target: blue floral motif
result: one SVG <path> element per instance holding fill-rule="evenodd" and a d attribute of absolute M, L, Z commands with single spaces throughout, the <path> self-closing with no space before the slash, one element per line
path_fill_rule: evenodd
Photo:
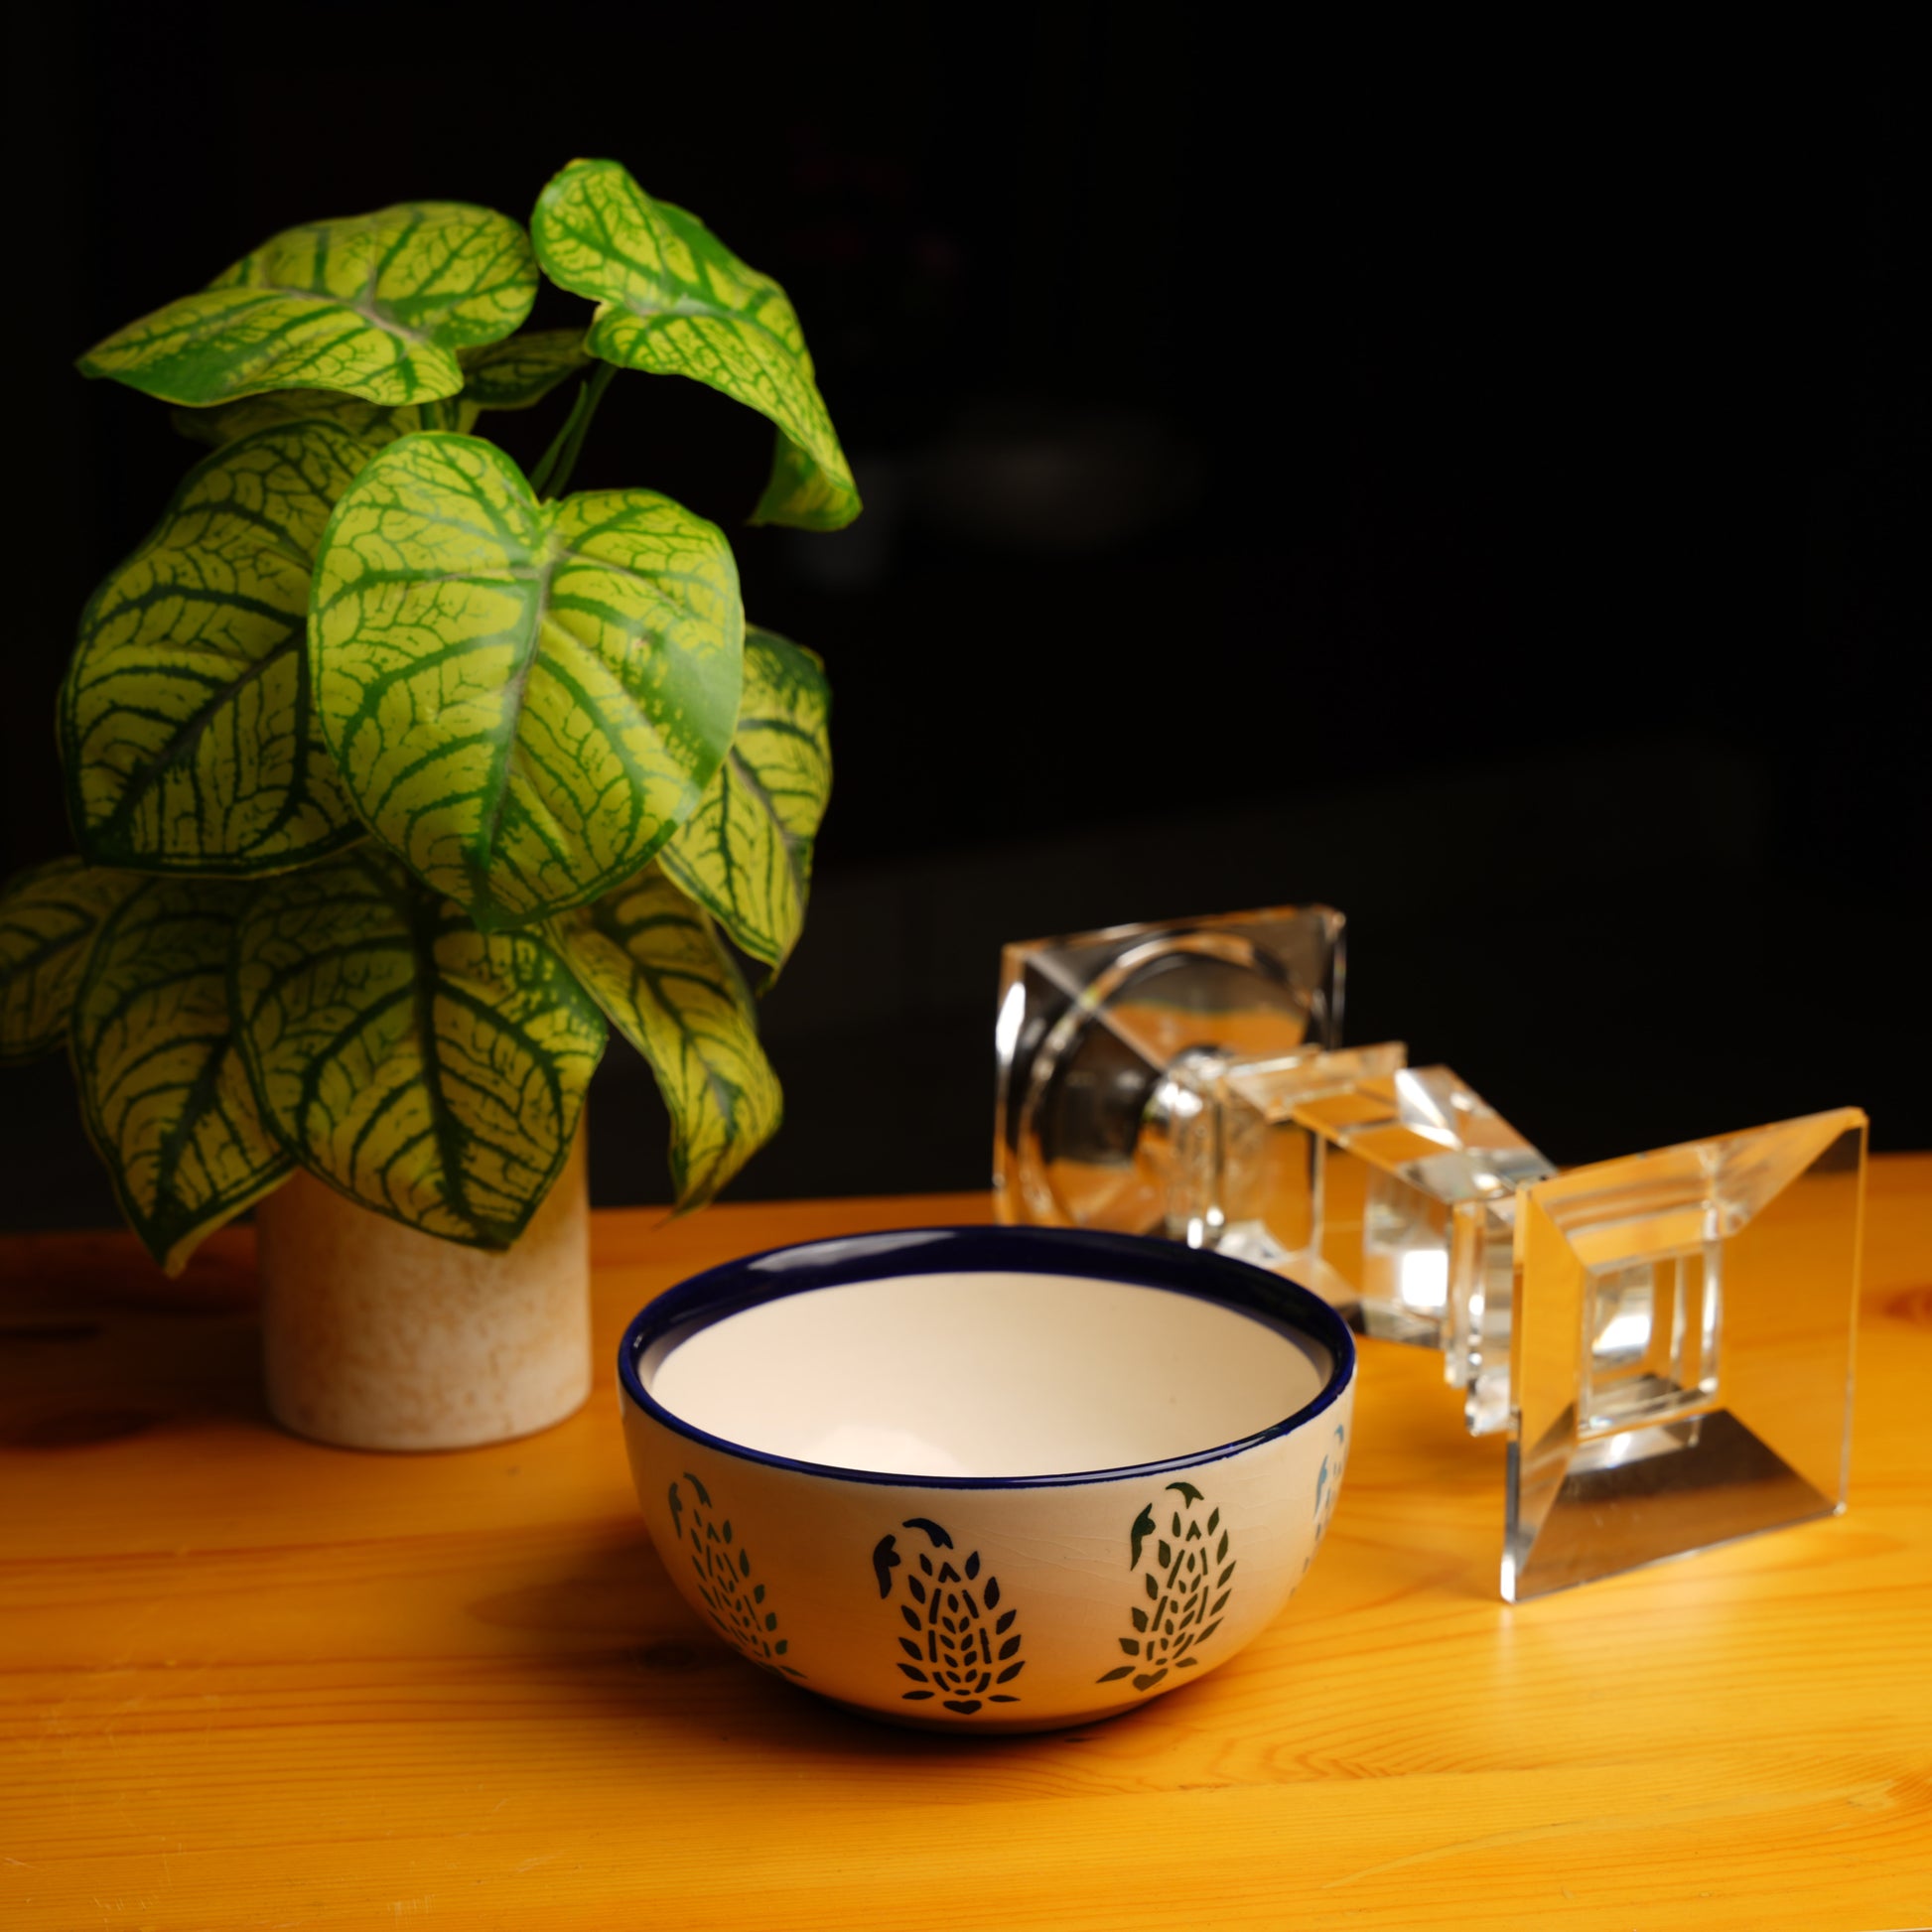
<path fill-rule="evenodd" d="M 1147 1601 L 1130 1604 L 1129 1613 L 1135 1635 L 1117 1638 L 1120 1650 L 1133 1661 L 1113 1667 L 1095 1681 L 1104 1684 L 1132 1677 L 1133 1690 L 1146 1694 L 1174 1671 L 1197 1667 L 1200 1660 L 1195 1650 L 1216 1632 L 1232 1592 L 1230 1584 L 1238 1565 L 1230 1555 L 1230 1535 L 1218 1506 L 1209 1506 L 1201 1491 L 1184 1480 L 1168 1484 L 1165 1491 L 1179 1496 L 1178 1507 L 1158 1498 L 1144 1506 L 1130 1528 L 1130 1572 L 1140 1575 Z M 1168 1521 L 1165 1531 L 1156 1516 L 1157 1503 Z"/>
<path fill-rule="evenodd" d="M 754 1664 L 801 1680 L 806 1674 L 785 1660 L 790 1641 L 777 1635 L 779 1623 L 775 1610 L 766 1605 L 767 1586 L 754 1579 L 752 1555 L 736 1537 L 731 1521 L 718 1514 L 705 1484 L 688 1469 L 681 1480 L 691 1489 L 688 1502 L 676 1480 L 670 1484 L 667 1497 L 675 1538 L 688 1544 L 698 1591 L 719 1631 Z"/>
<path fill-rule="evenodd" d="M 902 1584 L 905 1598 L 897 1605 L 909 1634 L 896 1637 L 905 1660 L 895 1659 L 897 1670 L 921 1688 L 900 1691 L 901 1700 L 918 1703 L 939 1699 L 944 1709 L 963 1717 L 974 1717 L 987 1706 L 1020 1703 L 1019 1693 L 1004 1689 L 1026 1670 L 1014 1607 L 1001 1608 L 1002 1592 L 997 1577 L 982 1574 L 981 1554 L 975 1549 L 959 1561 L 952 1534 L 931 1518 L 917 1517 L 901 1522 L 899 1529 L 918 1532 L 928 1547 L 922 1554 L 913 1543 L 901 1554 L 897 1531 L 882 1537 L 871 1554 L 882 1600 Z"/>
<path fill-rule="evenodd" d="M 1318 1471 L 1314 1507 L 1314 1521 L 1317 1546 L 1324 1535 L 1334 1509 L 1347 1456 L 1347 1442 L 1345 1433 L 1341 1425 L 1334 1425 L 1332 1446 L 1324 1455 Z"/>
<path fill-rule="evenodd" d="M 1333 1427 L 1333 1441 L 1323 1456 L 1318 1469 L 1313 1508 L 1314 1547 L 1318 1549 L 1333 1513 L 1347 1456 L 1348 1444 L 1344 1429 L 1338 1424 Z M 1312 1560 L 1313 1549 L 1302 1566 L 1305 1575 Z"/>

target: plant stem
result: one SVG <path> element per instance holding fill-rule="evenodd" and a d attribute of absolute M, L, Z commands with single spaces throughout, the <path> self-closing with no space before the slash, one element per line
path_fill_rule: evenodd
<path fill-rule="evenodd" d="M 581 454 L 590 424 L 606 389 L 617 371 L 615 364 L 604 362 L 580 385 L 567 418 L 531 475 L 531 483 L 538 496 L 559 496 L 566 488 Z"/>

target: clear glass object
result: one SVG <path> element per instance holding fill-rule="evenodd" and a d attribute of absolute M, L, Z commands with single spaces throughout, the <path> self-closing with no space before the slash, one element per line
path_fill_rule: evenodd
<path fill-rule="evenodd" d="M 1502 1592 L 1512 1600 L 1843 1506 L 1864 1119 L 1849 1109 L 1563 1174 L 1449 1068 L 1409 1066 L 1401 1042 L 1340 1049 L 1343 919 L 1320 906 L 1128 927 L 1006 948 L 999 1022 L 995 1196 L 1003 1218 L 1153 1233 L 1233 1254 L 1313 1286 L 1370 1335 L 1439 1349 L 1471 1433 L 1511 1437 Z"/>

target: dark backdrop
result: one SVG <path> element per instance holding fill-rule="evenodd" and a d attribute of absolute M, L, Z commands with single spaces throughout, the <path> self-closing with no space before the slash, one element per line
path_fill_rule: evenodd
<path fill-rule="evenodd" d="M 9 866 L 64 847 L 50 715 L 75 613 L 93 581 L 142 535 L 192 456 L 154 403 L 71 374 L 70 357 L 107 331 L 197 284 L 282 224 L 422 195 L 527 210 L 542 180 L 573 154 L 612 154 L 792 289 L 870 509 L 843 537 L 744 529 L 736 536 L 752 615 L 821 650 L 834 676 L 837 783 L 807 939 L 765 1011 L 789 1124 L 737 1186 L 741 1195 L 981 1185 L 988 1170 L 992 1002 L 1001 940 L 1112 921 L 1321 897 L 1351 914 L 1350 1038 L 1397 1036 L 1463 1071 L 1555 1158 L 1571 1162 L 1847 1101 L 1870 1108 L 1878 1146 L 1925 1146 L 1927 861 L 1922 507 L 1906 493 L 1925 457 L 1924 205 L 1891 62 L 1748 69 L 1736 49 L 1506 43 L 1407 49 L 1319 43 L 1284 15 L 1270 44 L 1240 38 L 1233 8 L 1143 16 L 1101 4 L 850 11 L 556 6 L 541 10 L 196 7 L 45 11 L 13 28 L 11 467 L 17 477 L 2 772 Z M 630 378 L 613 390 L 577 483 L 652 483 L 736 528 L 763 481 L 766 425 L 692 384 Z M 61 1222 L 109 1211 L 58 1064 L 0 1076 L 8 1220 Z M 661 1199 L 663 1132 L 641 1065 L 615 1043 L 594 1102 L 600 1197 Z M 528 457 L 554 423 L 498 423 Z M 538 321 L 582 313 L 550 291 Z"/>

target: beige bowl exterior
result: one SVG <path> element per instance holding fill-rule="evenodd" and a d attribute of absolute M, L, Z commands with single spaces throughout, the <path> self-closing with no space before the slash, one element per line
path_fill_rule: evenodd
<path fill-rule="evenodd" d="M 456 1449 L 522 1437 L 559 1422 L 583 1406 L 591 1386 L 589 1220 L 586 1143 L 580 1132 L 566 1169 L 514 1248 L 499 1256 L 442 1241 L 361 1207 L 301 1171 L 256 1208 L 267 1401 L 276 1420 L 295 1434 L 340 1447 L 388 1450 Z"/>
<path fill-rule="evenodd" d="M 1352 1429 L 1353 1378 L 1331 1404 L 1290 1433 L 1176 1471 L 1002 1488 L 875 1481 L 779 1466 L 694 1443 L 621 1395 L 627 1455 L 651 1535 L 675 1586 L 706 1622 L 755 1663 L 806 1689 L 890 1722 L 960 1730 L 1043 1730 L 1116 1715 L 1197 1679 L 1233 1655 L 1280 1614 L 1312 1561 L 1333 1508 Z M 1190 1634 L 1184 1620 L 1194 1587 L 1203 1590 Z"/>

